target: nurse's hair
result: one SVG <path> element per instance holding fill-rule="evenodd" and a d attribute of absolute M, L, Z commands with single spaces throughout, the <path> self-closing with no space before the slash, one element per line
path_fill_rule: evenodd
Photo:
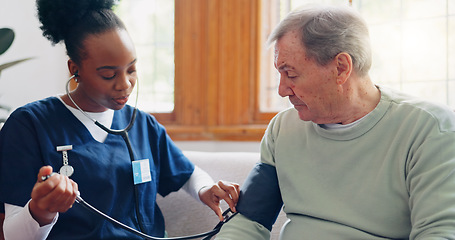
<path fill-rule="evenodd" d="M 68 56 L 75 62 L 79 64 L 86 54 L 84 50 L 84 40 L 89 36 L 95 34 L 100 34 L 110 30 L 119 29 L 126 29 L 123 23 L 119 18 L 112 10 L 114 4 L 114 0 L 37 0 L 36 3 L 39 21 L 43 24 L 40 27 L 43 32 L 43 36 L 50 40 L 54 44 L 64 42 Z"/>
<path fill-rule="evenodd" d="M 288 14 L 278 25 L 271 34 L 268 40 L 268 44 L 271 44 L 283 37 L 286 33 L 296 30 L 300 33 L 302 45 L 305 49 L 308 57 L 315 60 L 319 65 L 324 66 L 337 55 L 342 52 L 348 53 L 352 57 L 355 72 L 360 76 L 364 76 L 368 74 L 372 61 L 369 33 L 366 23 L 360 15 L 350 7 L 344 6 L 336 6 L 307 5 Z"/>

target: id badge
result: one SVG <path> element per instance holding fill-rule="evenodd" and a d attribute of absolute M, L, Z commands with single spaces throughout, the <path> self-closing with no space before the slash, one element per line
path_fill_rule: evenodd
<path fill-rule="evenodd" d="M 151 180 L 150 164 L 148 159 L 144 159 L 142 160 L 136 160 L 132 162 L 133 176 L 134 183 L 135 185 L 147 182 L 150 182 Z"/>

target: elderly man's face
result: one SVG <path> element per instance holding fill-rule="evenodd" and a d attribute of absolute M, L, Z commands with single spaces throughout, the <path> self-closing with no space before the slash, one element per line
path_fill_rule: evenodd
<path fill-rule="evenodd" d="M 338 86 L 336 83 L 337 70 L 335 60 L 324 66 L 320 66 L 315 60 L 307 58 L 305 50 L 302 45 L 299 34 L 295 31 L 289 32 L 276 42 L 275 49 L 275 68 L 279 71 L 280 75 L 279 94 L 283 97 L 288 96 L 290 101 L 298 112 L 301 120 L 308 121 L 312 121 L 319 124 L 330 123 L 334 123 L 337 104 L 338 90 Z"/>

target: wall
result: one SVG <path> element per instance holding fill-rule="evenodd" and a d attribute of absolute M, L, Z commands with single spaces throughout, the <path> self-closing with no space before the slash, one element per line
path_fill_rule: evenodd
<path fill-rule="evenodd" d="M 42 32 L 39 28 L 40 24 L 36 16 L 35 0 L 0 0 L 0 28 L 8 27 L 15 31 L 15 39 L 12 45 L 4 54 L 0 55 L 0 65 L 9 62 L 30 57 L 34 57 L 34 59 L 24 62 L 2 71 L 0 77 L 0 105 L 5 105 L 14 109 L 29 102 L 64 92 L 64 88 L 68 74 L 66 63 L 67 57 L 63 45 L 59 45 L 53 46 L 47 39 L 42 36 Z M 0 117 L 8 114 L 3 111 L 0 111 Z"/>

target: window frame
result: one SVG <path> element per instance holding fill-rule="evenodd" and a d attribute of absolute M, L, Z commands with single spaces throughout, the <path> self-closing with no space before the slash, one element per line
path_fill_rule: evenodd
<path fill-rule="evenodd" d="M 219 0 L 175 0 L 175 103 L 174 110 L 170 113 L 153 113 L 157 120 L 166 127 L 168 133 L 173 140 L 221 140 L 244 141 L 260 141 L 269 121 L 277 113 L 264 113 L 259 111 L 259 94 L 261 54 L 261 0 L 231 0 L 227 1 Z"/>

